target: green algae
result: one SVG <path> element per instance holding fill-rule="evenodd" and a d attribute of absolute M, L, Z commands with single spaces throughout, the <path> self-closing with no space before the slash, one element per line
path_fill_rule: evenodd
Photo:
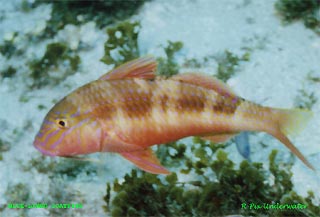
<path fill-rule="evenodd" d="M 4 152 L 9 151 L 11 146 L 8 144 L 10 143 L 0 138 L 0 152 Z"/>
<path fill-rule="evenodd" d="M 183 156 L 188 159 L 180 169 L 186 167 L 190 169 L 184 173 L 191 175 L 187 181 L 180 181 L 175 171 L 164 178 L 160 175 L 155 175 L 136 170 L 132 170 L 130 174 L 126 174 L 123 182 L 120 183 L 116 178 L 112 184 L 107 183 L 107 194 L 104 199 L 107 205 L 104 208 L 106 212 L 110 212 L 112 216 L 209 216 L 238 214 L 243 215 L 262 215 L 285 216 L 291 215 L 316 216 L 320 213 L 320 208 L 312 203 L 314 196 L 310 191 L 308 196 L 304 198 L 296 194 L 293 190 L 293 185 L 291 181 L 292 173 L 290 172 L 291 164 L 283 164 L 279 165 L 277 162 L 277 151 L 273 150 L 269 157 L 269 169 L 264 169 L 261 163 L 251 163 L 245 160 L 241 162 L 239 168 L 235 168 L 235 163 L 229 159 L 227 153 L 220 147 L 211 149 L 212 153 L 208 154 L 200 144 L 209 146 L 210 144 L 196 137 L 193 142 L 193 147 L 199 147 L 194 149 L 194 157 Z M 275 205 L 276 203 L 285 204 L 289 204 L 298 203 L 307 205 L 307 209 L 284 210 L 267 208 L 253 209 L 243 208 L 243 204 L 270 204 Z M 189 168 L 192 166 L 198 165 L 200 161 L 201 167 Z M 192 175 L 191 171 L 195 171 L 199 176 Z M 266 181 L 273 177 L 274 183 Z M 111 188 L 114 195 L 110 195 Z M 183 145 L 172 144 L 178 147 Z M 166 162 L 172 159 L 166 158 Z M 189 166 L 187 162 L 192 162 Z M 183 150 L 181 154 L 185 154 Z"/>
<path fill-rule="evenodd" d="M 3 196 L 6 200 L 8 204 L 10 204 L 14 205 L 17 209 L 18 216 L 26 216 L 27 210 L 28 209 L 24 209 L 24 204 L 27 204 L 32 201 L 30 189 L 30 187 L 28 184 L 22 183 L 19 183 L 15 184 L 9 184 Z M 2 207 L 0 207 L 0 211 L 2 208 L 3 210 L 9 208 L 6 206 Z"/>
<path fill-rule="evenodd" d="M 2 71 L 0 71 L 0 77 L 5 78 L 10 78 L 14 76 L 16 74 L 17 70 L 17 69 L 11 66 L 8 66 L 7 68 Z"/>
<path fill-rule="evenodd" d="M 108 25 L 113 24 L 121 20 L 124 20 L 130 17 L 138 11 L 138 9 L 148 0 L 137 0 L 125 1 L 119 0 L 97 1 L 81 1 L 67 0 L 63 1 L 47 0 L 37 0 L 32 6 L 33 8 L 39 5 L 44 3 L 46 4 L 50 3 L 52 6 L 51 19 L 47 21 L 46 28 L 42 36 L 44 38 L 50 38 L 54 36 L 59 30 L 63 29 L 65 25 L 70 24 L 77 25 L 92 21 L 96 23 L 98 28 L 103 28 Z"/>
<path fill-rule="evenodd" d="M 311 110 L 313 106 L 317 103 L 317 99 L 314 92 L 311 92 L 311 93 L 303 89 L 299 89 L 298 92 L 297 96 L 295 98 L 294 106 L 298 108 Z"/>
<path fill-rule="evenodd" d="M 4 195 L 8 202 L 9 201 L 11 203 L 16 203 L 18 204 L 27 202 L 30 198 L 30 189 L 28 185 L 27 184 L 19 183 L 18 184 L 10 185 L 8 186 Z"/>
<path fill-rule="evenodd" d="M 105 53 L 101 60 L 103 62 L 107 64 L 113 64 L 117 66 L 134 59 L 138 58 L 140 54 L 139 55 L 138 40 L 137 42 L 140 26 L 140 22 L 137 21 L 133 22 L 128 21 L 124 21 L 117 24 L 116 26 L 107 28 L 108 39 L 105 43 L 104 47 Z"/>
<path fill-rule="evenodd" d="M 9 142 L 6 141 L 0 138 L 0 161 L 4 160 L 3 159 L 3 152 L 5 152 L 9 151 L 11 147 L 9 143 Z"/>
<path fill-rule="evenodd" d="M 312 91 L 308 89 L 302 88 L 297 91 L 297 94 L 294 99 L 294 106 L 301 109 L 305 109 L 312 110 L 313 106 L 318 102 L 318 99 L 313 91 Z M 312 71 L 308 73 L 306 77 L 307 84 L 311 86 L 316 85 L 320 82 L 320 77 Z"/>
<path fill-rule="evenodd" d="M 216 77 L 221 80 L 225 82 L 235 75 L 241 62 L 249 61 L 250 59 L 250 54 L 247 52 L 245 53 L 241 56 L 240 57 L 227 50 L 226 50 L 222 55 L 215 58 L 218 64 L 217 72 Z"/>
<path fill-rule="evenodd" d="M 179 73 L 179 67 L 176 61 L 175 62 L 175 57 L 176 53 L 180 51 L 182 49 L 183 45 L 184 44 L 180 41 L 173 42 L 169 40 L 168 40 L 166 46 L 162 46 L 166 55 L 166 58 L 158 58 L 158 75 L 168 77 Z"/>
<path fill-rule="evenodd" d="M 184 67 L 191 68 L 199 68 L 203 67 L 208 60 L 206 59 L 208 58 L 204 58 L 204 60 L 202 61 L 196 58 L 192 58 L 188 59 L 188 57 L 183 64 Z"/>
<path fill-rule="evenodd" d="M 21 94 L 21 96 L 19 98 L 19 102 L 24 103 L 26 103 L 30 101 L 31 97 L 25 93 Z"/>
<path fill-rule="evenodd" d="M 170 167 L 173 166 L 178 167 L 185 158 L 184 159 L 184 154 L 187 148 L 185 144 L 178 142 L 174 142 L 159 146 L 158 145 L 156 153 L 158 158 L 163 165 L 166 166 Z M 172 151 L 173 149 L 173 153 Z"/>
<path fill-rule="evenodd" d="M 75 159 L 61 158 L 57 159 L 53 159 L 43 156 L 33 157 L 27 164 L 21 164 L 22 169 L 25 171 L 29 171 L 32 169 L 36 169 L 39 173 L 48 174 L 49 177 L 53 177 L 62 176 L 67 177 L 72 180 L 76 179 L 80 174 L 84 174 L 87 176 L 95 175 L 97 172 L 97 167 L 94 163 Z"/>
<path fill-rule="evenodd" d="M 0 53 L 4 56 L 8 58 L 10 58 L 14 55 L 18 55 L 22 53 L 22 51 L 17 49 L 16 44 L 15 46 L 15 41 L 18 35 L 18 33 L 16 32 L 14 32 L 11 37 L 4 40 L 3 44 L 0 44 Z"/>
<path fill-rule="evenodd" d="M 23 12 L 27 13 L 31 11 L 33 8 L 33 4 L 31 3 L 27 0 L 22 0 L 21 3 L 20 8 Z"/>
<path fill-rule="evenodd" d="M 114 64 L 115 67 L 137 58 L 140 56 L 138 40 L 139 33 L 141 26 L 139 21 L 123 21 L 112 27 L 107 28 L 108 38 L 104 46 L 105 54 L 100 60 L 106 64 Z M 183 43 L 179 41 L 176 42 L 168 41 L 166 46 L 161 46 L 164 50 L 166 57 L 157 59 L 158 63 L 158 70 L 157 74 L 162 76 L 169 77 L 178 73 L 179 68 L 175 58 L 176 53 L 180 51 L 183 47 Z"/>
<path fill-rule="evenodd" d="M 36 204 L 43 204 L 50 214 L 50 216 L 74 216 L 74 214 L 82 212 L 81 209 L 62 209 L 52 208 L 52 205 L 57 204 L 82 204 L 86 202 L 83 195 L 76 189 L 70 184 L 66 184 L 65 180 L 60 177 L 54 177 L 50 179 L 48 185 L 49 189 L 44 200 L 38 201 L 33 197 L 32 193 L 28 184 L 21 183 L 15 184 L 9 184 L 4 194 L 7 204 L 2 207 L 0 205 L 0 211 L 7 209 L 15 209 L 17 216 L 29 216 L 28 213 L 32 206 Z M 41 192 L 43 192 L 42 189 L 37 189 Z"/>
<path fill-rule="evenodd" d="M 223 51 L 225 52 L 219 54 L 213 55 L 209 55 L 199 59 L 192 58 L 190 59 L 186 59 L 184 63 L 184 67 L 194 68 L 198 68 L 207 67 L 210 63 L 211 61 L 215 61 L 217 64 L 217 70 L 214 76 L 224 82 L 228 81 L 231 77 L 232 77 L 240 70 L 240 66 L 242 63 L 250 61 L 250 52 L 245 52 L 241 55 L 237 55 L 232 52 L 228 50 Z"/>
<path fill-rule="evenodd" d="M 56 42 L 58 43 L 51 43 L 47 45 L 45 53 L 40 59 L 31 61 L 29 64 L 29 68 L 31 72 L 30 75 L 33 80 L 33 85 L 32 83 L 31 88 L 40 88 L 43 86 L 50 84 L 56 84 L 62 81 L 71 74 L 75 73 L 78 68 L 81 61 L 79 56 L 66 45 L 67 44 Z"/>
<path fill-rule="evenodd" d="M 16 50 L 16 46 L 14 44 L 13 40 L 5 40 L 3 44 L 0 45 L 0 53 L 4 56 L 8 58 L 9 58 L 14 54 Z"/>
<path fill-rule="evenodd" d="M 320 83 L 320 76 L 313 75 L 315 74 L 313 72 L 309 72 L 307 75 L 307 78 L 306 79 L 312 83 Z"/>
<path fill-rule="evenodd" d="M 304 24 L 307 28 L 313 29 L 316 33 L 320 34 L 320 4 L 318 0 L 278 0 L 275 4 L 275 8 L 285 23 L 290 23 L 297 20 L 302 20 Z"/>
<path fill-rule="evenodd" d="M 38 110 L 46 110 L 47 108 L 45 105 L 39 104 L 37 107 Z"/>
<path fill-rule="evenodd" d="M 76 216 L 83 212 L 83 210 L 81 209 L 72 209 L 70 208 L 66 209 L 62 209 L 52 208 L 51 204 L 52 205 L 57 204 L 82 204 L 86 202 L 84 195 L 81 194 L 79 190 L 74 187 L 74 183 L 68 183 L 63 179 L 60 177 L 55 177 L 51 179 L 50 178 L 49 189 L 49 194 L 45 202 L 49 205 L 48 209 L 51 215 L 49 216 Z"/>

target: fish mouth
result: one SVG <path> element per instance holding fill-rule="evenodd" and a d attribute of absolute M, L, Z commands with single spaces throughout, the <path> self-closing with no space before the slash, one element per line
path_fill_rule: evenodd
<path fill-rule="evenodd" d="M 38 145 L 37 145 L 35 141 L 34 146 L 35 148 L 43 154 L 45 155 L 52 156 L 56 156 L 59 154 L 55 151 L 49 151 L 44 149 Z"/>

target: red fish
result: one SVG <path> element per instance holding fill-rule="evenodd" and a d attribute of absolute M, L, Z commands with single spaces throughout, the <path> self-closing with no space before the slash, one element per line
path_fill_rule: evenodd
<path fill-rule="evenodd" d="M 312 116 L 311 111 L 278 109 L 262 106 L 245 100 L 235 95 L 225 84 L 211 77 L 193 73 L 176 75 L 169 78 L 155 77 L 156 61 L 151 57 L 145 57 L 127 63 L 115 69 L 99 78 L 77 89 L 65 97 L 48 112 L 36 137 L 34 143 L 35 147 L 45 155 L 56 156 L 73 156 L 98 152 L 113 152 L 118 153 L 141 169 L 156 174 L 166 174 L 170 172 L 162 166 L 149 147 L 153 145 L 166 143 L 190 136 L 199 136 L 214 142 L 220 142 L 225 141 L 242 131 L 261 131 L 269 133 L 284 144 L 309 167 L 314 168 L 295 147 L 285 135 L 298 131 Z"/>

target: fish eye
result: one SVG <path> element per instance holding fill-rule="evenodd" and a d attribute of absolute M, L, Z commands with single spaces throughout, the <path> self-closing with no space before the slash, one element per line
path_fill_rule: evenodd
<path fill-rule="evenodd" d="M 63 119 L 57 119 L 56 122 L 58 126 L 58 127 L 63 129 L 68 127 L 68 125 L 67 120 Z"/>

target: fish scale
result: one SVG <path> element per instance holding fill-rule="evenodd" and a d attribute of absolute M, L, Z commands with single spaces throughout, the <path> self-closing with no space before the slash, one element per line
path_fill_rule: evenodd
<path fill-rule="evenodd" d="M 192 84 L 174 81 L 166 79 L 146 82 L 143 87 L 151 91 L 140 91 L 141 87 L 137 83 L 142 82 L 137 79 L 133 80 L 126 79 L 121 81 L 109 81 L 108 89 L 100 88 L 96 88 L 98 91 L 109 92 L 109 95 L 117 99 L 118 104 L 114 105 L 116 109 L 111 116 L 110 124 L 106 123 L 104 125 L 112 125 L 119 132 L 126 135 L 126 138 L 130 138 L 130 143 L 139 143 L 141 147 L 146 147 L 151 144 L 169 141 L 173 141 L 181 137 L 189 135 L 191 130 L 196 135 L 208 134 L 212 131 L 211 126 L 208 124 L 206 116 L 202 116 L 203 111 L 212 108 L 210 116 L 212 119 L 217 110 L 215 103 L 217 104 L 219 112 L 224 113 L 224 108 L 227 112 L 228 103 L 232 104 L 231 99 L 225 102 L 224 107 L 221 107 L 221 101 L 214 99 L 219 95 L 213 91 L 210 91 Z M 98 105 L 92 112 L 94 116 L 103 117 L 103 119 L 99 118 L 101 123 L 109 120 L 104 117 L 111 112 L 102 103 Z M 157 99 L 168 96 L 168 102 L 164 108 L 158 109 L 160 101 Z M 105 86 L 100 84 L 107 81 L 97 81 L 91 84 L 104 87 Z M 104 101 L 109 99 L 101 99 L 97 98 L 96 101 Z M 178 128 L 180 124 L 184 124 L 184 128 Z M 211 97 L 204 97 L 211 94 Z M 168 113 L 174 114 L 171 117 Z M 197 124 L 193 124 L 196 120 Z"/>

